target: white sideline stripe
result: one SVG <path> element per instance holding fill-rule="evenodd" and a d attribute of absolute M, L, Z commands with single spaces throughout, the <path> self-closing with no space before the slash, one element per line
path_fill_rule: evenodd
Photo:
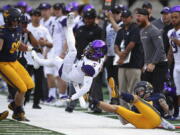
<path fill-rule="evenodd" d="M 130 124 L 123 126 L 120 122 L 119 120 L 105 117 L 106 116 L 98 116 L 77 111 L 75 111 L 72 113 L 68 113 L 64 111 L 64 108 L 60 108 L 42 105 L 41 104 L 42 109 L 38 110 L 39 109 L 32 109 L 32 103 L 28 103 L 25 107 L 25 110 L 27 118 L 30 119 L 30 122 L 23 122 L 34 126 L 35 126 L 55 131 L 66 134 L 67 135 L 116 135 L 126 135 L 124 134 L 131 135 L 161 135 L 159 134 L 166 135 L 180 135 L 173 131 L 169 131 L 160 129 L 136 129 L 131 125 Z M 7 105 L 8 105 L 6 97 L 2 95 L 0 95 L 0 112 L 4 110 L 7 110 Z M 10 115 L 7 117 L 11 119 L 12 112 L 10 110 Z"/>
<path fill-rule="evenodd" d="M 35 132 L 31 131 L 22 131 L 24 130 L 20 131 L 12 130 L 14 131 L 8 131 L 8 133 L 52 133 L 52 131 L 33 131 Z"/>

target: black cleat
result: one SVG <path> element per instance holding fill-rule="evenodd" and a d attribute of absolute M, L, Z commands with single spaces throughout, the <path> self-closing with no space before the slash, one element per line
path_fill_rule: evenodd
<path fill-rule="evenodd" d="M 42 108 L 38 105 L 35 105 L 35 104 L 31 107 L 34 109 L 40 109 Z"/>
<path fill-rule="evenodd" d="M 110 104 L 115 105 L 120 105 L 120 103 L 119 98 L 111 98 Z"/>
<path fill-rule="evenodd" d="M 133 103 L 134 99 L 134 96 L 133 95 L 128 93 L 123 93 L 122 91 L 121 95 L 120 95 L 123 100 L 129 103 Z"/>
<path fill-rule="evenodd" d="M 100 108 L 96 107 L 92 110 L 93 112 L 94 113 L 98 113 L 96 114 L 101 113 L 102 113 L 102 110 Z"/>
<path fill-rule="evenodd" d="M 20 112 L 22 113 L 14 113 L 12 116 L 12 118 L 18 121 L 29 121 L 25 116 L 24 112 Z"/>
<path fill-rule="evenodd" d="M 5 112 L 0 113 L 0 120 L 2 120 L 6 119 L 9 113 L 8 111 L 3 111 Z"/>
<path fill-rule="evenodd" d="M 67 106 L 65 110 L 67 112 L 72 113 L 74 109 L 74 108 Z"/>

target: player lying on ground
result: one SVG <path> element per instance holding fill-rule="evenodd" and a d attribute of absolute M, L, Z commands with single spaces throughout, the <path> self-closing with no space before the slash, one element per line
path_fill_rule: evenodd
<path fill-rule="evenodd" d="M 81 60 L 75 61 L 76 59 L 77 51 L 75 47 L 75 39 L 73 34 L 74 14 L 70 13 L 67 18 L 67 27 L 65 28 L 66 32 L 65 31 L 67 42 L 68 48 L 68 52 L 64 59 L 57 57 L 54 59 L 40 59 L 37 55 L 35 51 L 32 52 L 32 56 L 35 61 L 36 62 L 41 65 L 48 66 L 56 66 L 59 71 L 59 75 L 64 81 L 69 82 L 73 82 L 74 88 L 75 86 L 76 93 L 72 95 L 69 99 L 66 100 L 70 101 L 75 100 L 79 98 L 89 91 L 94 77 L 96 77 L 101 70 L 105 58 L 104 58 L 107 52 L 107 47 L 104 41 L 100 40 L 95 40 L 89 44 L 85 50 L 83 55 L 84 55 Z"/>
<path fill-rule="evenodd" d="M 96 106 L 108 112 L 112 112 L 117 114 L 122 118 L 128 122 L 126 123 L 130 123 L 133 125 L 137 128 L 148 129 L 156 128 L 160 126 L 161 126 L 167 129 L 175 129 L 175 127 L 164 119 L 161 116 L 157 109 L 155 107 L 157 106 L 152 106 L 151 103 L 148 102 L 144 100 L 137 95 L 133 95 L 126 93 L 122 93 L 118 96 L 121 98 L 125 101 L 132 104 L 135 109 L 133 109 L 134 111 L 125 108 L 125 107 L 118 105 L 113 105 L 106 103 L 102 101 L 94 100 L 96 99 L 91 99 L 91 107 L 95 107 Z M 148 93 L 143 93 L 143 91 L 146 92 L 144 91 L 152 90 L 152 85 L 147 82 L 142 81 L 144 82 L 142 83 L 143 82 L 138 83 L 136 89 L 139 94 L 144 95 Z M 114 89 L 114 84 L 112 84 L 112 89 Z"/>

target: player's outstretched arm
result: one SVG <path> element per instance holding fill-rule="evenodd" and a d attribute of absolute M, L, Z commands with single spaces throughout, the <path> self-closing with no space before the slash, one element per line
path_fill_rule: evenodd
<path fill-rule="evenodd" d="M 39 65 L 44 66 L 52 67 L 56 66 L 54 60 L 50 59 L 45 59 L 39 58 L 39 57 L 35 51 L 33 50 L 31 54 L 32 54 L 32 56 L 33 60 L 39 64 Z"/>
<path fill-rule="evenodd" d="M 90 89 L 91 85 L 93 81 L 93 77 L 88 76 L 84 76 L 83 86 L 81 88 L 80 87 L 78 91 L 76 88 L 76 93 L 72 95 L 71 100 L 75 100 L 87 93 Z"/>

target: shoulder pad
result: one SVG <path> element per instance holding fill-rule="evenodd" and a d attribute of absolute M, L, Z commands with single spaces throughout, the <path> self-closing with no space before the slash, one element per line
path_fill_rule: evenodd
<path fill-rule="evenodd" d="M 92 77 L 95 73 L 95 69 L 90 65 L 84 65 L 83 63 L 83 67 L 82 65 L 81 69 L 87 76 L 91 76 Z"/>
<path fill-rule="evenodd" d="M 65 27 L 66 27 L 67 23 L 67 18 L 62 19 L 61 21 L 59 21 L 62 26 Z"/>

